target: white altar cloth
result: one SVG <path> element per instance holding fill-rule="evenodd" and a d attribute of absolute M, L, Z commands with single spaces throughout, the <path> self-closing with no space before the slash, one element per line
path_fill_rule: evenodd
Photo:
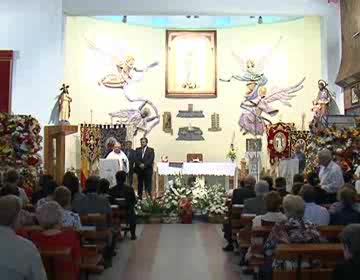
<path fill-rule="evenodd" d="M 201 176 L 205 175 L 218 176 L 235 176 L 236 169 L 237 167 L 235 163 L 227 162 L 203 162 L 199 163 L 189 162 L 184 162 L 182 168 L 169 166 L 169 163 L 160 162 L 157 164 L 158 170 L 158 175 L 175 175 L 180 173 L 184 175 L 194 175 Z"/>
<path fill-rule="evenodd" d="M 169 163 L 159 162 L 157 164 L 157 175 L 165 176 L 167 183 L 167 176 L 175 175 L 180 174 L 184 175 L 207 176 L 226 176 L 225 187 L 227 189 L 229 189 L 229 177 L 234 177 L 234 187 L 237 188 L 237 183 L 238 177 L 237 166 L 235 163 L 227 162 L 201 162 L 197 163 L 193 162 L 186 162 L 182 163 L 182 167 L 169 166 Z M 156 191 L 158 191 L 158 176 L 156 176 Z"/>

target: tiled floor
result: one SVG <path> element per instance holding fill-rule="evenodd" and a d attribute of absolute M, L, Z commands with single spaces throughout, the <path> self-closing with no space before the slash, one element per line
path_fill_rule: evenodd
<path fill-rule="evenodd" d="M 194 279 L 221 280 L 247 279 L 240 272 L 240 267 L 235 263 L 239 260 L 231 254 L 225 253 L 221 250 L 223 243 L 219 226 L 210 224 L 194 224 L 190 225 L 175 224 L 171 225 L 149 225 L 139 226 L 138 231 L 138 241 L 125 241 L 120 243 L 118 249 L 118 254 L 114 259 L 112 268 L 107 270 L 102 275 L 91 277 L 91 279 L 102 280 L 184 280 Z"/>

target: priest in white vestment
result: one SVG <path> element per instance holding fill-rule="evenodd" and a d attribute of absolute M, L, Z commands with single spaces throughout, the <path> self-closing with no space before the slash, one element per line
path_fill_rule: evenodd
<path fill-rule="evenodd" d="M 117 159 L 119 163 L 119 170 L 117 171 L 123 171 L 127 173 L 129 172 L 129 163 L 128 159 L 126 155 L 121 149 L 121 145 L 120 143 L 116 143 L 113 148 L 113 151 L 109 153 L 106 159 Z"/>

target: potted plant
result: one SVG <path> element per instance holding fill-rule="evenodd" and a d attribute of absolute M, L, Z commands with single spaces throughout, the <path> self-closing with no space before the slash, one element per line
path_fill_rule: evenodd
<path fill-rule="evenodd" d="M 236 160 L 237 156 L 236 150 L 234 148 L 234 144 L 231 144 L 230 147 L 230 149 L 228 153 L 227 154 L 227 158 L 229 158 L 233 163 Z"/>
<path fill-rule="evenodd" d="M 154 198 L 150 196 L 146 196 L 145 200 L 142 203 L 142 212 L 146 215 L 144 216 L 148 216 L 148 222 L 152 224 L 157 224 L 162 222 L 163 210 L 162 203 L 161 205 L 160 199 Z"/>
<path fill-rule="evenodd" d="M 179 202 L 179 215 L 183 224 L 192 224 L 192 208 L 191 199 L 186 198 L 182 198 Z"/>

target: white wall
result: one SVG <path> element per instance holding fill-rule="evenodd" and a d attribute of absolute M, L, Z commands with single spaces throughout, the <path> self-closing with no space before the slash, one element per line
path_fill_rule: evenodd
<path fill-rule="evenodd" d="M 10 49 L 15 51 L 16 55 L 14 63 L 13 89 L 12 100 L 12 111 L 17 114 L 30 114 L 34 116 L 43 124 L 47 123 L 52 104 L 56 95 L 63 76 L 63 49 L 62 45 L 63 37 L 63 23 L 62 0 L 0 0 L 0 49 Z"/>
<path fill-rule="evenodd" d="M 98 86 L 97 81 L 112 70 L 111 65 L 104 65 L 102 57 L 97 57 L 90 51 L 84 38 L 85 36 L 99 47 L 118 55 L 121 46 L 126 50 L 134 56 L 139 65 L 147 64 L 159 60 L 159 66 L 146 73 L 144 80 L 132 87 L 130 94 L 137 97 L 145 97 L 151 100 L 158 108 L 160 115 L 166 110 L 172 113 L 174 135 L 165 134 L 162 130 L 162 124 L 158 125 L 149 136 L 150 143 L 157 153 L 157 161 L 163 155 L 167 155 L 171 161 L 180 161 L 185 159 L 187 153 L 202 152 L 206 161 L 226 161 L 226 156 L 234 131 L 236 135 L 235 144 L 240 158 L 244 156 L 246 138 L 253 138 L 249 135 L 243 136 L 239 131 L 238 121 L 241 112 L 239 106 L 244 97 L 245 83 L 235 82 L 218 84 L 218 97 L 214 99 L 173 99 L 165 98 L 165 29 L 156 29 L 109 22 L 86 17 L 67 17 L 65 47 L 65 80 L 71 84 L 73 101 L 71 123 L 90 122 L 90 110 L 94 112 L 93 123 L 103 124 L 111 122 L 108 113 L 137 106 L 128 103 L 120 90 L 108 89 Z M 270 118 L 274 124 L 280 120 L 287 122 L 293 122 L 301 129 L 301 114 L 306 113 L 306 122 L 310 122 L 312 101 L 317 95 L 317 81 L 322 74 L 321 67 L 321 34 L 319 17 L 306 17 L 295 21 L 267 25 L 222 29 L 217 30 L 217 52 L 219 77 L 227 73 L 237 73 L 238 67 L 231 54 L 234 50 L 240 55 L 250 54 L 255 58 L 260 56 L 273 47 L 282 35 L 283 40 L 266 67 L 265 72 L 270 81 L 267 85 L 269 92 L 272 87 L 285 88 L 296 83 L 305 77 L 304 89 L 291 101 L 292 107 L 286 107 L 279 103 L 272 104 L 274 108 L 280 110 L 278 116 Z M 175 140 L 179 127 L 186 127 L 189 123 L 202 129 L 205 141 L 187 142 Z M 186 109 L 189 103 L 194 104 L 194 110 L 204 110 L 205 119 L 184 119 L 176 118 L 177 110 Z M 217 133 L 207 132 L 210 125 L 210 115 L 214 112 L 219 113 L 222 131 Z M 75 158 L 81 156 L 70 148 L 68 158 L 73 158 L 71 163 L 77 168 Z M 264 138 L 264 152 L 266 151 Z M 77 147 L 72 143 L 71 147 Z"/>

